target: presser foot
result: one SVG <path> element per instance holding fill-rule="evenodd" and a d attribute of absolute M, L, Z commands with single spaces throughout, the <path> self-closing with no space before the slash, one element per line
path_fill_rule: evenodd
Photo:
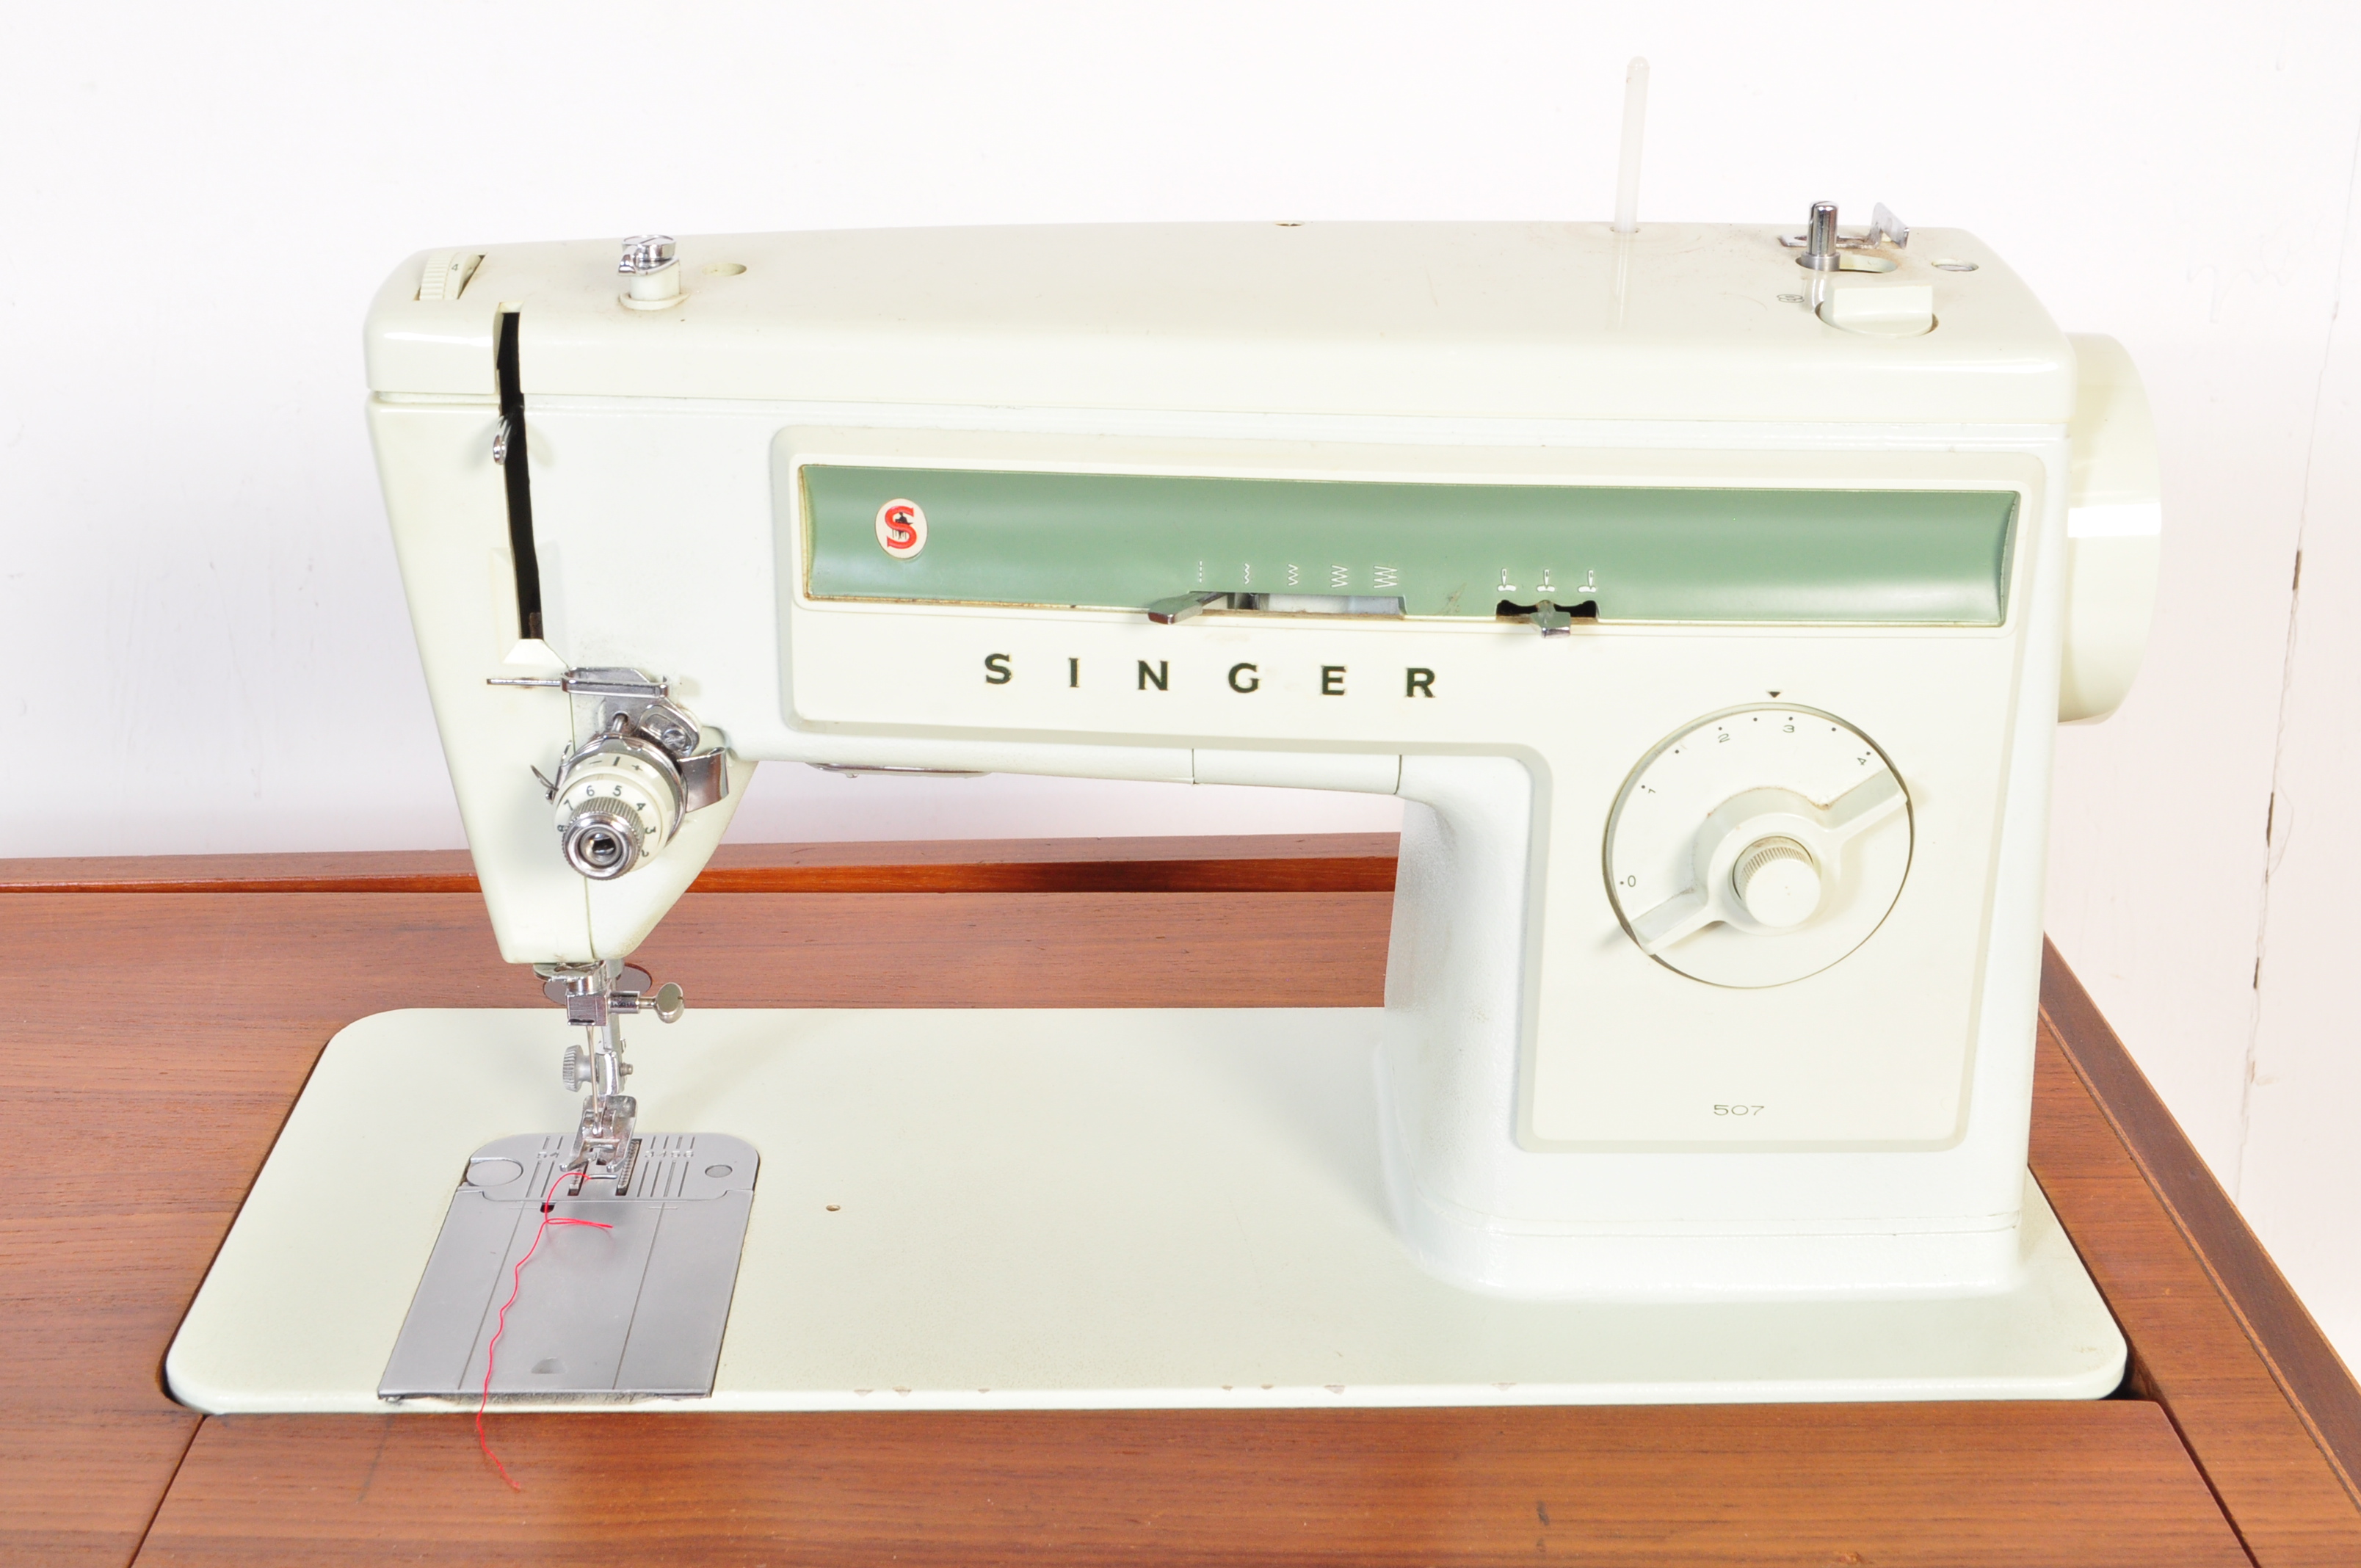
<path fill-rule="evenodd" d="M 639 1146 L 634 1135 L 637 1100 L 621 1090 L 633 1067 L 625 1060 L 621 1018 L 636 1012 L 651 1012 L 665 1024 L 676 1022 L 686 1012 L 685 997 L 676 983 L 654 987 L 647 971 L 618 960 L 535 964 L 546 997 L 566 1007 L 567 1022 L 585 1030 L 584 1043 L 567 1047 L 561 1062 L 561 1083 L 569 1091 L 588 1090 L 566 1166 L 595 1179 L 619 1180 L 628 1187 L 631 1163 Z"/>
<path fill-rule="evenodd" d="M 629 1095 L 590 1095 L 585 1101 L 580 1123 L 567 1150 L 566 1168 L 590 1179 L 617 1182 L 619 1190 L 627 1190 L 642 1141 L 635 1135 L 636 1099 Z"/>
<path fill-rule="evenodd" d="M 746 1141 L 713 1133 L 631 1135 L 611 1162 L 586 1165 L 577 1141 L 554 1135 L 522 1135 L 489 1142 L 470 1156 L 378 1389 L 379 1398 L 557 1400 L 707 1396 L 711 1393 L 749 1217 L 759 1157 Z"/>

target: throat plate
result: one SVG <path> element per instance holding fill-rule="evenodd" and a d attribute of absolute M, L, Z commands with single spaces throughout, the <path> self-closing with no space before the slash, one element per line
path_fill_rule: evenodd
<path fill-rule="evenodd" d="M 737 1277 L 759 1160 L 751 1144 L 723 1135 L 645 1135 L 621 1179 L 560 1181 L 551 1214 L 608 1226 L 553 1224 L 542 1233 L 540 1201 L 564 1166 L 565 1138 L 526 1134 L 495 1140 L 471 1156 L 377 1391 L 384 1398 L 474 1397 L 484 1387 L 488 1351 L 519 1264 L 542 1234 L 500 1334 L 489 1392 L 495 1398 L 709 1396 Z"/>

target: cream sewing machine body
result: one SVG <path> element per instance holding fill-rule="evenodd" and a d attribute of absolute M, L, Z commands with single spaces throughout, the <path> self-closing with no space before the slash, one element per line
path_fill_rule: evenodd
<path fill-rule="evenodd" d="M 1410 1321 L 1501 1311 L 1544 1342 L 1607 1339 L 1589 1369 L 1422 1363 L 1409 1327 L 1356 1397 L 1781 1398 L 2104 1393 L 2123 1345 L 2025 1173 L 2052 726 L 2112 711 L 2139 659 L 2155 579 L 2157 458 L 2135 372 L 2109 340 L 2065 337 L 2000 258 L 1962 232 L 1838 234 L 1828 210 L 1800 248 L 1767 226 L 1302 224 L 819 233 L 639 244 L 601 241 L 435 251 L 396 270 L 369 316 L 370 422 L 428 686 L 503 956 L 541 966 L 594 1038 L 566 1072 L 628 1135 L 615 1011 L 678 1006 L 620 967 L 707 862 L 757 762 L 1293 786 L 1397 794 L 1408 806 L 1383 1010 L 1314 1013 L 959 1015 L 975 1051 L 1079 1081 L 1110 1031 L 1189 1054 L 1212 1027 L 1327 1064 L 1372 1171 L 1361 1299 Z M 1185 1145 L 1208 1102 L 1160 1096 L 1145 1057 L 1102 1097 L 975 1104 L 977 1146 L 1098 1137 L 1072 1117 L 1131 1121 L 1141 1150 Z M 1212 1371 L 993 1376 L 983 1350 L 956 1375 L 1012 1402 L 1219 1402 Z M 750 1280 L 796 1260 L 768 1255 L 759 1195 L 715 1400 L 829 1404 L 828 1372 L 754 1376 Z M 752 1092 L 716 1100 L 708 1124 L 760 1149 L 766 1189 L 791 1149 Z M 878 1115 L 924 1069 L 917 1058 L 835 1083 L 834 1116 Z M 1279 1127 L 1246 1153 L 1330 1193 L 1314 1137 Z M 1180 1176 L 1142 1152 L 1138 1169 L 1089 1172 L 1152 1210 Z M 287 1408 L 191 1365 L 174 1375 L 219 1408 Z M 1665 1302 L 1707 1314 L 1679 1345 L 1648 1339 Z M 1732 1372 L 1701 1339 L 1761 1345 L 1761 1367 Z M 924 1015 L 873 1014 L 885 1057 Z M 808 1014 L 765 1014 L 783 1061 Z M 1128 1267 L 1069 1240 L 1066 1267 Z"/>

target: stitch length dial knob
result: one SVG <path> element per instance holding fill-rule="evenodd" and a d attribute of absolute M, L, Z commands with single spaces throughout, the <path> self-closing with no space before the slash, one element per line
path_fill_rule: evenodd
<path fill-rule="evenodd" d="M 1739 708 L 1699 719 L 1659 743 L 1628 778 L 1609 819 L 1605 869 L 1619 918 L 1640 949 L 1681 973 L 1719 985 L 1757 988 L 1801 980 L 1843 959 L 1876 930 L 1897 898 L 1908 868 L 1914 834 L 1907 792 L 1883 752 L 1861 732 L 1833 716 L 1806 707 Z"/>
<path fill-rule="evenodd" d="M 1741 906 L 1758 921 L 1774 929 L 1784 929 L 1798 925 L 1817 912 L 1823 890 L 1817 862 L 1805 846 L 1786 837 L 1773 837 L 1752 843 L 1741 856 L 1731 873 L 1733 892 Z"/>

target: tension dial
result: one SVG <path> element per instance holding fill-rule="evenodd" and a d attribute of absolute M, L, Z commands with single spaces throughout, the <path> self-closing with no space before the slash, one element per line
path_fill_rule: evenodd
<path fill-rule="evenodd" d="M 1898 897 L 1910 863 L 1914 831 L 1907 791 L 1882 751 L 1859 730 L 1828 714 L 1803 707 L 1741 707 L 1698 719 L 1663 741 L 1632 770 L 1609 817 L 1604 867 L 1619 918 L 1640 949 L 1684 975 L 1729 987 L 1766 987 L 1803 979 L 1843 959 L 1877 929 Z"/>

